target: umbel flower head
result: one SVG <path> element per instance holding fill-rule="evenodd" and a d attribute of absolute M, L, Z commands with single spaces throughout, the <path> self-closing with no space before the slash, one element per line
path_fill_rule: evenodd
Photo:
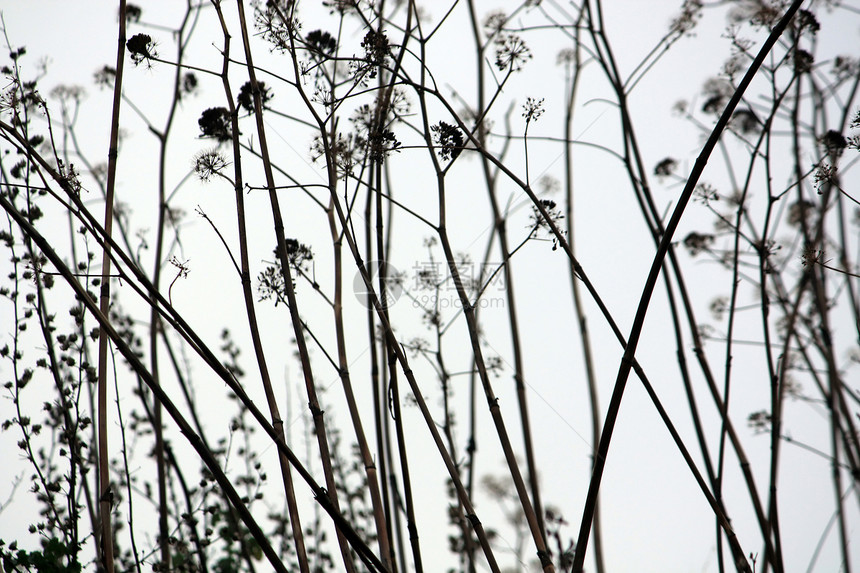
<path fill-rule="evenodd" d="M 829 130 L 819 138 L 819 143 L 827 155 L 833 158 L 837 158 L 841 156 L 844 150 L 848 146 L 848 142 L 846 139 L 840 132 L 833 130 Z"/>
<path fill-rule="evenodd" d="M 459 128 L 456 126 L 448 124 L 445 122 L 441 121 L 430 128 L 434 135 L 434 141 L 438 146 L 438 153 L 442 159 L 453 161 L 462 152 L 464 141 L 463 136 Z"/>
<path fill-rule="evenodd" d="M 536 99 L 528 96 L 526 103 L 523 106 L 523 112 L 522 116 L 526 119 L 526 123 L 530 123 L 532 120 L 536 121 L 543 114 L 544 110 L 543 103 L 545 98 Z"/>
<path fill-rule="evenodd" d="M 255 109 L 252 85 L 250 81 L 244 84 L 240 89 L 237 99 L 238 105 L 250 113 L 255 113 Z M 272 97 L 271 92 L 264 82 L 258 82 L 257 87 L 260 93 L 262 107 L 265 106 Z"/>
<path fill-rule="evenodd" d="M 305 40 L 309 48 L 322 55 L 329 56 L 333 54 L 337 48 L 337 41 L 331 34 L 325 31 L 317 29 L 310 32 L 306 35 Z"/>
<path fill-rule="evenodd" d="M 211 149 L 199 152 L 194 159 L 194 170 L 200 179 L 208 182 L 214 176 L 220 173 L 228 164 L 223 155 L 219 153 L 217 149 Z"/>
<path fill-rule="evenodd" d="M 146 34 L 137 34 L 127 41 L 126 47 L 129 51 L 132 61 L 137 65 L 145 60 L 148 61 L 158 56 L 155 50 L 155 44 L 150 36 Z"/>
<path fill-rule="evenodd" d="M 201 115 L 198 121 L 202 137 L 209 137 L 214 138 L 221 143 L 232 140 L 232 132 L 229 111 L 223 107 L 213 107 L 205 110 Z"/>
<path fill-rule="evenodd" d="M 655 166 L 654 170 L 654 174 L 659 178 L 664 178 L 672 175 L 677 167 L 677 160 L 670 157 L 667 157 L 662 160 Z"/>
<path fill-rule="evenodd" d="M 401 144 L 391 130 L 383 129 L 369 134 L 367 141 L 367 156 L 373 162 L 378 164 L 383 162 L 392 151 L 399 151 Z"/>
<path fill-rule="evenodd" d="M 520 70 L 532 56 L 531 51 L 522 39 L 522 38 L 514 34 L 501 34 L 495 38 L 496 50 L 495 65 L 500 71 L 504 71 L 508 70 L 512 72 Z"/>
<path fill-rule="evenodd" d="M 369 30 L 366 34 L 361 44 L 365 51 L 365 60 L 375 67 L 379 67 L 384 66 L 387 58 L 390 54 L 390 46 L 388 38 L 384 32 L 378 33 L 373 30 Z M 374 73 L 373 69 L 370 73 Z"/>
<path fill-rule="evenodd" d="M 273 252 L 277 262 L 269 266 L 258 275 L 258 292 L 261 300 L 273 300 L 276 306 L 280 303 L 286 303 L 286 292 L 281 259 L 277 247 Z M 289 266 L 297 272 L 306 272 L 313 260 L 313 253 L 310 247 L 301 243 L 296 239 L 286 238 L 285 243 Z M 295 288 L 295 280 L 292 287 Z"/>
<path fill-rule="evenodd" d="M 547 199 L 543 199 L 539 202 L 550 219 L 553 223 L 557 224 L 564 216 L 555 201 Z M 529 226 L 533 228 L 533 232 L 541 229 L 546 230 L 551 228 L 548 221 L 544 216 L 540 209 L 534 204 L 532 208 L 531 222 Z"/>

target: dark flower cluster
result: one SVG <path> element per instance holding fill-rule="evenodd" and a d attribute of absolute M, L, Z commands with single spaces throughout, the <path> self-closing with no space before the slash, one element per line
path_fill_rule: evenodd
<path fill-rule="evenodd" d="M 361 44 L 362 48 L 366 51 L 364 59 L 371 67 L 368 72 L 371 79 L 376 76 L 376 68 L 385 66 L 387 58 L 390 54 L 390 46 L 388 38 L 384 32 L 378 33 L 373 30 L 368 30 Z"/>
<path fill-rule="evenodd" d="M 255 113 L 254 97 L 252 85 L 250 81 L 242 86 L 237 97 L 237 102 L 240 107 L 251 113 Z M 269 89 L 264 82 L 257 82 L 257 86 L 260 93 L 261 105 L 265 107 L 266 103 L 270 101 L 272 97 Z"/>
<path fill-rule="evenodd" d="M 15 80 L 8 85 L 0 95 L 0 111 L 5 111 L 6 109 L 18 111 L 21 105 L 25 109 L 29 110 L 43 105 L 44 102 L 38 91 L 36 81 L 26 81 L 20 82 Z M 6 75 L 12 75 L 12 71 L 8 66 L 4 66 L 0 71 Z M 23 53 L 25 48 L 21 48 L 19 52 Z"/>
<path fill-rule="evenodd" d="M 814 179 L 814 185 L 818 190 L 819 196 L 822 192 L 822 186 L 837 183 L 838 175 L 838 169 L 836 165 L 830 164 L 825 162 L 821 162 L 816 167 L 813 179 Z"/>
<path fill-rule="evenodd" d="M 269 43 L 273 51 L 284 53 L 291 49 L 291 40 L 294 33 L 301 28 L 300 23 L 295 19 L 288 16 L 292 13 L 292 0 L 286 1 L 267 0 L 264 8 L 255 10 L 255 26 L 265 41 Z"/>
<path fill-rule="evenodd" d="M 705 102 L 702 106 L 702 111 L 706 113 L 719 114 L 723 111 L 731 96 L 734 91 L 734 87 L 727 80 L 720 78 L 711 78 L 706 81 L 703 87 L 703 95 L 706 97 Z"/>
<path fill-rule="evenodd" d="M 540 203 L 552 222 L 555 223 L 564 218 L 564 216 L 555 201 L 547 199 L 542 199 Z M 550 229 L 549 222 L 544 217 L 539 207 L 532 205 L 531 226 L 535 232 L 539 229 Z"/>
<path fill-rule="evenodd" d="M 279 261 L 277 265 L 271 265 L 258 275 L 258 291 L 260 295 L 260 300 L 274 300 L 275 305 L 287 302 L 286 292 L 281 263 L 277 248 L 273 251 L 277 261 Z M 285 240 L 289 266 L 299 272 L 307 271 L 307 266 L 313 259 L 313 254 L 311 248 L 295 239 L 288 238 Z"/>
<path fill-rule="evenodd" d="M 808 51 L 801 49 L 795 49 L 793 55 L 794 70 L 798 75 L 808 73 L 811 71 L 814 63 L 814 56 Z"/>
<path fill-rule="evenodd" d="M 770 432 L 771 423 L 772 421 L 770 413 L 763 410 L 761 411 L 753 412 L 748 417 L 748 426 L 757 434 L 761 434 Z"/>
<path fill-rule="evenodd" d="M 729 21 L 731 24 L 738 25 L 748 22 L 754 26 L 759 27 L 765 27 L 769 28 L 776 24 L 782 15 L 781 7 L 777 3 L 765 0 L 745 0 L 736 4 L 731 10 L 729 14 Z"/>
<path fill-rule="evenodd" d="M 307 268 L 307 264 L 313 260 L 313 253 L 310 247 L 301 243 L 296 239 L 286 238 L 285 244 L 288 256 L 289 265 L 296 270 L 303 270 Z M 275 253 L 277 256 L 277 249 Z"/>
<path fill-rule="evenodd" d="M 213 138 L 220 142 L 230 141 L 232 137 L 231 121 L 229 111 L 223 107 L 214 107 L 204 111 L 198 121 L 202 137 L 208 137 Z"/>
<path fill-rule="evenodd" d="M 151 37 L 146 34 L 136 34 L 126 42 L 126 47 L 129 51 L 132 61 L 137 65 L 144 61 L 148 61 L 158 56 L 155 50 L 155 45 Z"/>
<path fill-rule="evenodd" d="M 811 219 L 815 212 L 815 205 L 811 202 L 802 198 L 789 206 L 788 217 L 788 224 L 794 227 L 798 227 L 802 224 L 810 225 Z"/>
<path fill-rule="evenodd" d="M 125 15 L 127 24 L 132 23 L 137 23 L 140 21 L 142 14 L 142 9 L 138 6 L 130 3 L 126 5 L 126 10 Z"/>
<path fill-rule="evenodd" d="M 704 251 L 708 250 L 714 241 L 714 236 L 709 234 L 704 234 L 696 232 L 690 232 L 684 240 L 684 245 L 688 250 L 691 256 L 695 256 Z"/>
<path fill-rule="evenodd" d="M 198 81 L 196 76 L 191 71 L 183 75 L 180 86 L 180 97 L 184 97 L 189 95 L 193 95 L 196 91 L 198 87 Z"/>
<path fill-rule="evenodd" d="M 329 140 L 329 148 L 327 151 L 321 137 L 315 137 L 311 145 L 311 159 L 315 162 L 328 153 L 333 159 L 338 172 L 342 176 L 351 173 L 354 165 L 362 162 L 364 156 L 363 153 L 366 147 L 366 139 L 353 133 L 350 133 L 345 136 L 338 133 L 336 140 Z"/>
<path fill-rule="evenodd" d="M 836 56 L 833 60 L 831 72 L 838 80 L 843 81 L 853 79 L 860 71 L 860 65 L 858 65 L 858 61 L 851 57 L 847 56 Z"/>
<path fill-rule="evenodd" d="M 534 120 L 535 121 L 543 114 L 544 110 L 543 103 L 545 98 L 536 99 L 528 96 L 526 103 L 523 106 L 523 111 L 522 115 L 525 119 L 527 124 Z"/>
<path fill-rule="evenodd" d="M 430 127 L 434 135 L 434 142 L 438 147 L 438 153 L 443 160 L 449 160 L 453 161 L 462 151 L 464 142 L 462 133 L 458 127 L 441 121 L 437 124 Z"/>
<path fill-rule="evenodd" d="M 667 157 L 662 160 L 655 166 L 654 170 L 654 174 L 658 177 L 663 178 L 672 175 L 677 167 L 677 161 L 671 157 Z"/>
<path fill-rule="evenodd" d="M 742 109 L 736 111 L 732 117 L 731 124 L 734 129 L 743 134 L 754 134 L 760 132 L 761 126 L 761 122 L 755 113 L 750 109 Z"/>
<path fill-rule="evenodd" d="M 401 144 L 391 130 L 385 129 L 370 134 L 367 143 L 368 150 L 367 155 L 370 160 L 375 163 L 382 163 L 387 157 L 390 152 L 399 150 Z"/>
<path fill-rule="evenodd" d="M 113 67 L 105 65 L 94 73 L 94 80 L 97 86 L 104 88 L 111 88 L 115 79 L 116 71 Z"/>
<path fill-rule="evenodd" d="M 328 32 L 320 30 L 313 30 L 307 34 L 305 40 L 308 46 L 313 50 L 324 56 L 331 56 L 335 51 L 337 47 L 336 39 L 330 34 Z"/>
<path fill-rule="evenodd" d="M 495 10 L 497 11 L 490 12 L 485 18 L 483 22 L 484 32 L 490 37 L 494 36 L 502 32 L 503 29 L 508 20 L 508 17 L 506 13 L 500 10 Z"/>
<path fill-rule="evenodd" d="M 701 18 L 703 6 L 701 0 L 685 0 L 682 5 L 680 14 L 671 22 L 670 27 L 671 32 L 678 34 L 689 34 Z"/>
<path fill-rule="evenodd" d="M 362 104 L 356 108 L 350 116 L 349 121 L 354 125 L 356 130 L 360 135 L 364 135 L 370 131 L 374 122 L 374 113 L 369 104 Z"/>
<path fill-rule="evenodd" d="M 720 197 L 716 189 L 708 183 L 701 183 L 694 189 L 694 200 L 706 205 L 713 201 L 719 201 Z"/>
<path fill-rule="evenodd" d="M 805 9 L 800 9 L 795 18 L 795 23 L 797 27 L 798 33 L 808 32 L 814 36 L 820 29 L 820 25 L 814 13 Z"/>
<path fill-rule="evenodd" d="M 829 130 L 819 138 L 819 143 L 827 155 L 833 159 L 840 157 L 848 144 L 846 138 L 840 133 L 834 130 Z"/>
<path fill-rule="evenodd" d="M 75 195 L 80 195 L 82 187 L 79 177 L 79 174 L 72 162 L 67 165 L 63 162 L 59 160 L 58 165 L 58 170 L 63 182 L 64 188 L 69 192 Z"/>

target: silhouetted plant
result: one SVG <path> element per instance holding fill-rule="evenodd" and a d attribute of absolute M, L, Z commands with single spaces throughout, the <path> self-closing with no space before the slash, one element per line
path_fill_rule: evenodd
<path fill-rule="evenodd" d="M 23 499 L 27 521 L 20 531 L 2 530 L 0 561 L 5 571 L 125 571 L 278 572 L 478 570 L 607 571 L 619 569 L 632 544 L 618 519 L 654 524 L 636 533 L 656 548 L 647 567 L 673 566 L 680 529 L 713 534 L 707 568 L 721 572 L 850 566 L 860 467 L 857 388 L 858 276 L 856 155 L 860 150 L 859 55 L 833 41 L 857 11 L 846 2 L 682 0 L 651 47 L 652 22 L 628 22 L 627 8 L 596 0 L 566 5 L 528 1 L 485 12 L 476 3 L 256 2 L 182 4 L 174 22 L 120 1 L 116 63 L 94 65 L 95 96 L 72 83 L 49 87 L 52 71 L 33 64 L 36 49 L 8 46 L 0 104 L 0 200 L 3 213 L 2 434 L 12 508 Z M 685 50 L 727 55 L 718 70 L 667 58 Z M 626 503 L 654 503 L 665 521 L 615 506 L 620 489 L 630 489 Z M 801 503 L 811 500 L 833 515 L 828 526 Z M 92 132 L 110 116 L 109 150 Z M 638 479 L 602 488 L 604 471 Z M 691 98 L 673 105 L 654 84 Z M 619 21 L 641 32 L 620 38 Z M 62 49 L 86 57 L 73 38 Z M 672 484 L 669 498 L 652 478 Z"/>

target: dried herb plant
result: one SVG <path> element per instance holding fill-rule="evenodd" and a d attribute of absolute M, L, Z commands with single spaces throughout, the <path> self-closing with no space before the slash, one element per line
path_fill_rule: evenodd
<path fill-rule="evenodd" d="M 637 568 L 697 567 L 712 571 L 850 570 L 860 563 L 850 539 L 858 514 L 860 388 L 856 385 L 860 320 L 856 166 L 860 143 L 860 53 L 840 35 L 859 15 L 849 1 L 682 0 L 659 34 L 634 20 L 639 7 L 595 0 L 567 4 L 527 1 L 499 8 L 472 1 L 444 3 L 292 0 L 184 2 L 160 12 L 120 1 L 111 24 L 118 40 L 115 64 L 95 63 L 94 89 L 52 82 L 52 69 L 33 56 L 51 50 L 40 35 L 3 16 L 6 84 L 0 96 L 0 203 L 3 213 L 2 451 L 19 453 L 4 471 L 0 563 L 4 571 L 432 571 L 607 571 Z M 70 40 L 62 49 L 85 60 L 83 47 Z M 103 123 L 108 151 L 91 142 Z M 687 101 L 663 101 L 668 86 Z M 640 536 L 656 547 L 634 550 Z M 688 51 L 709 55 L 691 63 Z"/>

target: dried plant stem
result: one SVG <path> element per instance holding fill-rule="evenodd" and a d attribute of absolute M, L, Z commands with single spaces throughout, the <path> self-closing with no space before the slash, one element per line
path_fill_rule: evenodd
<path fill-rule="evenodd" d="M 335 509 L 339 509 L 337 490 L 325 429 L 323 413 L 317 398 L 313 374 L 295 294 L 282 217 L 268 149 L 265 127 L 263 123 L 263 112 L 260 87 L 256 77 L 243 1 L 237 0 L 239 23 L 247 66 L 247 70 L 253 96 L 257 133 L 271 206 L 275 233 L 277 240 L 277 250 L 280 261 L 292 325 L 298 348 L 310 409 L 312 415 L 330 502 Z M 351 573 L 355 572 L 355 565 L 346 539 L 342 531 L 338 528 L 337 537 L 346 572 Z"/>
<path fill-rule="evenodd" d="M 243 179 L 240 160 L 241 154 L 239 139 L 238 117 L 230 86 L 228 73 L 230 46 L 230 37 L 220 4 L 215 2 L 216 9 L 224 38 L 223 65 L 221 77 L 230 114 L 233 152 L 234 180 L 240 252 L 241 282 L 247 317 L 256 359 L 270 414 L 273 428 L 286 442 L 284 426 L 271 380 L 259 330 L 251 284 L 244 197 Z M 295 545 L 296 557 L 301 573 L 309 573 L 309 564 L 290 466 L 286 456 L 280 451 L 278 458 L 287 505 L 292 536 Z"/>
<path fill-rule="evenodd" d="M 600 433 L 601 419 L 599 404 L 599 396 L 590 334 L 578 279 L 572 265 L 568 265 L 574 309 L 579 327 L 581 342 L 581 349 L 589 397 L 592 438 L 592 452 L 596 452 Z M 582 68 L 580 39 L 585 10 L 580 10 L 574 28 L 572 69 L 565 85 L 565 95 L 566 99 L 564 133 L 565 141 L 573 141 L 573 130 L 574 110 Z M 572 145 L 564 145 L 565 173 L 565 216 L 571 252 L 575 252 L 574 166 Z M 603 535 L 601 529 L 599 494 L 595 504 L 592 532 L 594 539 L 594 554 L 596 573 L 603 573 L 605 569 L 603 551 Z M 592 469 L 595 461 L 592 454 Z"/>
<path fill-rule="evenodd" d="M 485 365 L 478 335 L 478 329 L 473 306 L 463 285 L 447 235 L 446 224 L 446 210 L 444 176 L 437 171 L 437 185 L 439 196 L 439 221 L 437 232 L 455 288 L 463 308 L 471 341 L 472 351 L 491 414 L 509 469 L 521 505 L 537 550 L 542 569 L 548 572 L 554 572 L 554 565 L 551 559 L 532 504 L 527 492 L 498 404 L 498 399 L 495 395 Z M 422 97 L 422 108 L 425 125 L 427 121 L 426 108 Z M 430 133 L 428 125 L 424 132 Z"/>
<path fill-rule="evenodd" d="M 385 512 L 383 507 L 376 465 L 367 441 L 354 393 L 349 372 L 349 364 L 346 352 L 346 338 L 343 320 L 343 289 L 342 236 L 337 227 L 331 203 L 326 211 L 332 238 L 334 254 L 334 303 L 333 307 L 339 372 L 364 468 L 372 505 L 377 532 L 377 540 L 381 558 L 390 566 L 394 562 Z"/>
<path fill-rule="evenodd" d="M 771 342 L 770 313 L 770 298 L 768 292 L 768 279 L 771 265 L 768 259 L 769 254 L 764 240 L 758 249 L 759 261 L 759 284 L 761 299 L 762 324 L 765 360 L 770 384 L 771 408 L 771 448 L 767 512 L 767 527 L 763 533 L 766 540 L 773 536 L 774 570 L 779 571 L 783 562 L 781 537 L 779 528 L 777 488 L 782 420 L 782 411 L 785 385 L 779 385 L 779 376 Z M 773 202 L 769 200 L 765 216 L 765 226 L 762 232 L 762 239 L 768 236 L 768 230 L 770 226 Z M 769 563 L 765 562 L 764 566 L 765 572 Z M 743 201 L 739 212 L 743 212 Z M 725 401 L 728 406 L 727 397 Z M 768 172 L 770 167 L 768 162 Z"/>
<path fill-rule="evenodd" d="M 377 333 L 375 319 L 375 308 L 368 304 L 367 313 L 367 336 L 369 341 L 370 361 L 370 377 L 372 389 L 374 410 L 374 420 L 379 468 L 379 472 L 382 477 L 381 489 L 383 510 L 387 529 L 396 541 L 398 549 L 402 549 L 402 537 L 400 533 L 398 512 L 391 509 L 392 499 L 396 499 L 396 487 L 393 471 L 389 469 L 391 464 L 391 452 L 388 409 L 387 404 L 388 395 L 380 366 L 379 347 L 376 343 Z M 370 257 L 372 252 L 372 239 L 374 235 L 371 229 L 373 194 L 367 193 L 364 215 L 365 251 Z M 336 200 L 333 196 L 329 201 L 332 209 L 336 208 Z M 343 238 L 345 231 L 341 231 L 338 237 Z M 389 488 L 395 489 L 392 493 Z M 403 552 L 398 550 L 402 557 Z"/>
<path fill-rule="evenodd" d="M 679 222 L 710 156 L 738 103 L 769 52 L 801 5 L 803 0 L 794 0 L 782 18 L 772 31 L 736 89 L 699 156 L 682 192 L 672 216 L 667 225 L 643 291 L 619 371 L 606 417 L 581 524 L 573 569 L 574 573 L 581 573 L 592 522 L 595 503 L 616 419 L 650 301 L 664 259 Z M 751 492 L 760 522 L 765 521 L 757 493 Z M 775 560 L 770 539 L 766 538 L 769 560 Z M 740 570 L 748 570 L 749 566 L 745 563 L 735 563 Z M 781 571 L 781 566 L 774 562 L 777 572 Z"/>
<path fill-rule="evenodd" d="M 399 343 L 392 346 L 395 357 L 410 386 L 414 398 L 451 479 L 460 501 L 480 543 L 492 573 L 501 573 L 482 524 L 478 517 L 460 478 L 458 469 L 446 447 L 428 407 L 401 345 Z M 372 279 L 362 259 L 354 239 L 348 231 L 349 223 L 336 196 L 332 195 L 333 202 L 340 225 L 365 287 L 369 298 L 383 329 L 387 336 L 393 336 L 393 330 L 383 311 L 383 306 L 375 291 Z M 328 145 L 326 140 L 323 144 Z"/>
<path fill-rule="evenodd" d="M 380 340 L 381 357 L 387 360 L 395 430 L 405 506 L 408 532 L 413 564 L 418 573 L 423 571 L 417 524 L 415 519 L 414 502 L 401 413 L 397 372 L 397 362 L 391 346 L 397 346 L 397 341 L 389 330 Z M 373 114 L 373 123 L 371 129 L 380 133 L 386 128 L 386 123 L 390 110 L 394 87 L 412 30 L 414 4 L 406 7 L 407 15 L 401 44 L 391 73 L 387 74 L 384 66 L 379 66 L 378 77 L 379 96 Z M 383 209 L 382 205 L 383 173 L 382 164 L 377 164 L 368 171 L 373 178 L 368 191 L 368 210 L 371 205 L 371 197 L 375 195 L 376 217 L 376 238 L 378 274 L 380 293 L 386 293 L 386 282 L 389 278 L 387 271 L 387 263 L 390 245 L 390 237 L 384 239 Z M 378 17 L 377 35 L 383 34 L 385 4 L 384 0 L 374 8 Z M 405 573 L 405 558 L 399 519 L 395 510 L 393 521 L 398 530 L 399 550 Z M 387 303 L 382 309 L 386 320 L 389 320 Z M 396 481 L 392 477 L 391 486 L 395 494 L 397 490 Z M 396 563 L 392 556 L 389 566 L 394 570 Z M 330 137 L 334 140 L 335 134 L 333 129 Z M 393 476 L 393 460 L 390 467 Z M 329 160 L 329 166 L 333 165 L 334 161 Z M 369 234 L 370 218 L 367 222 Z"/>
<path fill-rule="evenodd" d="M 113 496 L 110 484 L 110 463 L 108 443 L 107 383 L 108 353 L 108 337 L 103 327 L 99 332 L 98 351 L 98 387 L 97 394 L 98 414 L 97 418 L 98 432 L 99 502 L 99 519 L 101 527 L 99 543 L 101 552 L 102 565 L 107 573 L 113 573 L 115 567 L 111 516 Z M 119 25 L 112 116 L 105 204 L 104 227 L 106 235 L 110 238 L 113 222 L 113 210 L 118 152 L 119 122 L 121 104 L 122 84 L 126 37 L 126 0 L 119 0 Z M 111 265 L 110 246 L 105 246 L 102 253 L 102 271 L 99 307 L 103 317 L 109 316 L 110 302 L 110 281 Z"/>
<path fill-rule="evenodd" d="M 183 33 L 193 8 L 189 4 L 182 23 L 177 32 L 177 58 L 174 70 L 173 95 L 164 128 L 159 131 L 150 124 L 150 130 L 159 140 L 157 214 L 155 248 L 152 284 L 156 290 L 160 288 L 164 254 L 166 223 L 169 206 L 166 192 L 167 148 L 170 132 L 179 102 L 179 98 L 185 37 Z M 171 570 L 171 558 L 168 498 L 167 484 L 168 480 L 162 417 L 162 408 L 157 399 L 152 405 L 152 422 L 155 444 L 153 455 L 155 459 L 157 479 L 160 567 Z M 159 318 L 157 307 L 153 305 L 150 309 L 149 335 L 150 371 L 155 381 L 160 384 L 158 338 L 163 328 Z"/>
<path fill-rule="evenodd" d="M 264 534 L 222 469 L 220 463 L 179 411 L 164 390 L 157 384 L 134 351 L 101 312 L 98 306 L 89 297 L 83 287 L 48 242 L 4 196 L 0 193 L 0 208 L 5 210 L 26 235 L 32 239 L 98 322 L 133 370 L 161 403 L 208 468 L 276 571 L 286 571 Z M 223 366 L 200 338 L 161 295 L 155 292 L 155 303 L 174 319 L 172 323 L 212 370 L 234 393 L 259 426 L 286 457 L 311 489 L 316 500 L 330 516 L 371 571 L 387 571 L 332 503 L 327 491 L 318 485 L 310 473 L 274 429 L 227 368 Z M 114 242 L 94 219 L 89 218 L 88 223 L 102 248 L 110 246 L 113 254 L 117 255 L 141 284 L 140 294 L 154 291 L 148 279 L 133 262 Z M 29 152 L 74 201 L 84 215 L 90 216 L 66 182 L 43 158 L 27 147 Z M 0 121 L 0 128 L 10 133 L 15 133 L 8 124 Z M 133 276 L 124 276 L 130 283 Z"/>
<path fill-rule="evenodd" d="M 543 506 L 540 493 L 539 476 L 537 472 L 526 391 L 525 377 L 512 267 L 508 242 L 506 221 L 502 214 L 496 195 L 496 184 L 486 157 L 482 157 L 482 166 L 494 219 L 494 229 L 498 238 L 501 257 L 506 261 L 503 269 L 510 333 L 514 359 L 514 380 L 520 417 L 520 422 L 528 472 L 528 481 L 535 520 L 545 549 L 547 540 Z M 485 95 L 485 47 L 481 39 L 474 1 L 469 0 L 469 13 L 476 53 L 477 97 L 477 109 L 482 111 L 486 108 Z M 477 127 L 477 138 L 483 149 L 486 145 L 486 128 L 480 123 Z M 526 166 L 528 166 L 528 156 L 526 152 Z"/>
<path fill-rule="evenodd" d="M 413 559 L 413 563 L 417 573 L 421 573 L 423 569 L 417 524 L 415 519 L 414 502 L 401 412 L 396 357 L 392 348 L 398 344 L 391 332 L 387 332 L 381 341 L 382 354 L 387 361 L 389 376 L 389 390 L 391 394 L 391 403 L 404 498 L 407 522 L 406 522 Z M 386 320 L 390 322 L 387 294 L 389 276 L 387 270 L 387 258 L 388 252 L 384 238 L 383 210 L 381 189 L 382 177 L 382 166 L 377 164 L 373 170 L 375 183 L 377 188 L 375 195 L 376 201 L 376 240 L 379 292 L 384 294 L 382 310 Z"/>

